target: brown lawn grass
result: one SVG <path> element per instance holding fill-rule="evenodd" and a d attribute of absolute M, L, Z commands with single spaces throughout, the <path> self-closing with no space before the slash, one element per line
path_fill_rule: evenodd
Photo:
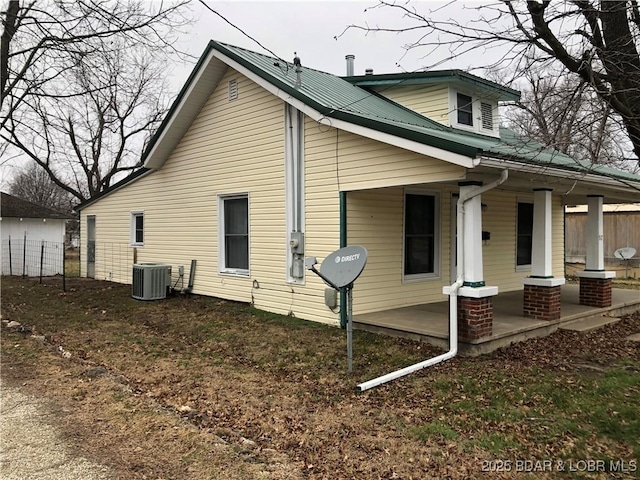
<path fill-rule="evenodd" d="M 640 331 L 640 314 L 627 316 L 619 323 L 585 335 L 562 332 L 509 347 L 479 358 L 457 358 L 359 395 L 355 393 L 356 383 L 441 353 L 428 345 L 356 331 L 354 337 L 354 374 L 346 373 L 345 333 L 339 329 L 262 312 L 245 305 L 207 297 L 175 298 L 147 303 L 131 299 L 128 286 L 84 279 L 68 279 L 65 294 L 53 280 L 42 286 L 29 279 L 2 277 L 2 316 L 32 327 L 36 335 L 46 335 L 44 342 L 2 327 L 2 380 L 48 400 L 57 411 L 57 420 L 79 454 L 111 466 L 121 479 L 275 479 L 478 478 L 492 470 L 491 478 L 513 478 L 526 461 L 550 462 L 526 478 L 557 478 L 559 465 L 588 468 L 587 460 L 626 467 L 628 472 L 604 472 L 596 462 L 593 471 L 572 472 L 567 478 L 634 478 L 633 465 L 640 455 L 640 345 L 625 338 Z"/>

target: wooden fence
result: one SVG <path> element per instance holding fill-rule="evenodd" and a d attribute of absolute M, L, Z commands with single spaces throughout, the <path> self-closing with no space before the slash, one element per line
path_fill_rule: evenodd
<path fill-rule="evenodd" d="M 607 212 L 603 213 L 605 268 L 619 272 L 618 276 L 624 276 L 627 266 L 625 262 L 614 257 L 614 252 L 618 249 L 624 247 L 634 247 L 637 253 L 629 263 L 629 277 L 640 277 L 640 211 L 621 211 L 619 212 Z M 587 212 L 572 212 L 565 215 L 565 256 L 567 264 L 584 264 L 586 255 L 586 234 Z M 568 266 L 567 274 L 573 273 Z"/>

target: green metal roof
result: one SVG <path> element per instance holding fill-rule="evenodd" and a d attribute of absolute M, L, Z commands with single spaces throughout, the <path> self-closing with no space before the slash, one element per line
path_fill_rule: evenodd
<path fill-rule="evenodd" d="M 610 168 L 579 162 L 561 153 L 518 135 L 508 129 L 500 128 L 500 138 L 491 137 L 443 125 L 380 95 L 366 90 L 358 85 L 391 84 L 409 82 L 463 81 L 499 91 L 508 96 L 520 95 L 518 92 L 459 70 L 380 75 L 367 75 L 360 77 L 341 77 L 303 66 L 301 74 L 301 85 L 296 87 L 296 72 L 292 63 L 220 42 L 210 41 L 207 47 L 171 107 L 160 127 L 149 143 L 142 157 L 143 164 L 163 132 L 169 127 L 171 118 L 178 113 L 182 101 L 187 97 L 191 87 L 197 81 L 199 72 L 206 67 L 210 53 L 214 50 L 230 58 L 264 80 L 329 118 L 334 118 L 472 158 L 485 157 L 509 160 L 526 164 L 551 166 L 572 171 L 586 172 L 640 183 L 640 176 Z M 99 194 L 81 203 L 76 210 L 84 208 L 101 197 L 137 179 L 150 169 L 142 168 Z"/>
<path fill-rule="evenodd" d="M 542 145 L 505 128 L 500 128 L 500 138 L 483 135 L 443 125 L 384 97 L 359 87 L 353 77 L 344 78 L 303 66 L 301 74 L 301 85 L 296 87 L 296 74 L 294 64 L 231 45 L 210 41 L 209 46 L 233 59 L 254 73 L 326 116 L 343 120 L 380 131 L 474 158 L 485 156 L 531 164 L 552 166 L 573 171 L 583 171 L 639 182 L 640 176 L 610 168 L 578 161 L 560 152 Z M 459 70 L 448 70 L 439 72 L 422 72 L 407 74 L 373 75 L 379 79 L 400 81 L 404 78 L 463 78 L 467 81 L 482 82 L 486 87 L 499 88 L 514 95 L 520 93 Z"/>
<path fill-rule="evenodd" d="M 212 41 L 208 46 L 226 55 L 254 73 L 327 117 L 339 119 L 386 133 L 474 158 L 480 153 L 475 147 L 455 141 L 454 137 L 446 134 L 447 127 L 417 113 L 354 85 L 335 75 L 302 66 L 300 87 L 296 87 L 296 73 L 293 64 L 238 47 Z"/>
<path fill-rule="evenodd" d="M 499 84 L 458 69 L 452 70 L 444 70 L 403 73 L 351 76 L 341 77 L 345 80 L 355 85 L 362 87 L 368 87 L 383 86 L 387 87 L 401 85 L 424 85 L 449 83 L 457 85 L 466 85 L 483 90 L 503 101 L 514 101 L 519 99 L 521 95 L 519 91 Z"/>

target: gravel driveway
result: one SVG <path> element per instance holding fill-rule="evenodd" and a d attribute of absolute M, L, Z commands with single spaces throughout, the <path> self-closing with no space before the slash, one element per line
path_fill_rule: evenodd
<path fill-rule="evenodd" d="M 86 459 L 70 455 L 57 430 L 49 423 L 52 419 L 52 413 L 36 399 L 25 395 L 14 388 L 2 384 L 0 394 L 0 480 L 108 480 L 114 478 L 107 467 L 92 463 Z"/>

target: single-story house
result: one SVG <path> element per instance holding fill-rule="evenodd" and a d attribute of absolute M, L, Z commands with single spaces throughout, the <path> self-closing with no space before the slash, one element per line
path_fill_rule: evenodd
<path fill-rule="evenodd" d="M 611 275 L 603 266 L 602 204 L 639 201 L 640 176 L 604 167 L 592 167 L 500 127 L 500 102 L 517 100 L 520 92 L 459 70 L 390 74 L 352 75 L 353 56 L 347 56 L 348 76 L 341 77 L 227 44 L 211 41 L 143 155 L 144 167 L 106 191 L 80 204 L 82 245 L 119 244 L 129 249 L 129 261 L 165 263 L 188 268 L 191 260 L 197 260 L 193 293 L 252 303 L 257 308 L 335 325 L 344 319 L 345 311 L 335 307 L 323 281 L 304 268 L 304 257 L 315 256 L 319 261 L 340 247 L 359 244 L 368 250 L 368 264 L 354 287 L 353 316 L 443 301 L 456 296 L 461 338 L 473 341 L 493 334 L 493 297 L 524 289 L 522 316 L 549 321 L 560 317 L 559 291 L 564 282 L 564 205 L 583 203 L 589 204 L 588 246 L 581 301 L 595 306 L 610 302 Z M 92 265 L 83 262 L 81 274 L 131 283 L 131 269 L 115 276 L 97 246 Z"/>
<path fill-rule="evenodd" d="M 42 274 L 51 275 L 62 273 L 62 258 L 64 251 L 66 222 L 76 217 L 59 212 L 2 192 L 0 196 L 0 237 L 2 241 L 2 270 L 3 274 L 16 273 L 34 276 L 40 273 L 39 265 L 42 254 L 42 246 L 44 242 L 47 253 L 55 250 L 57 255 L 48 255 L 47 269 Z"/>

